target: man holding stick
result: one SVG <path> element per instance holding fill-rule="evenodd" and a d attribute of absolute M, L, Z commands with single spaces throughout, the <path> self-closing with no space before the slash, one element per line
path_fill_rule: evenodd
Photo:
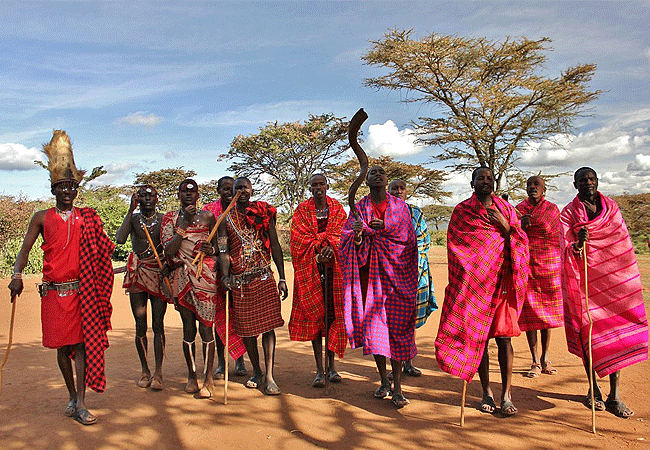
<path fill-rule="evenodd" d="M 522 230 L 516 210 L 506 201 L 493 194 L 495 180 L 492 170 L 487 167 L 480 167 L 473 171 L 471 185 L 475 193 L 469 198 L 457 205 L 452 214 L 448 228 L 447 241 L 449 280 L 441 313 L 439 329 L 435 344 L 437 362 L 445 372 L 470 382 L 477 371 L 482 385 L 483 395 L 479 409 L 483 412 L 492 413 L 497 409 L 489 381 L 489 363 L 488 342 L 490 338 L 495 338 L 497 344 L 502 386 L 500 411 L 504 416 L 511 416 L 517 413 L 511 396 L 513 353 L 511 337 L 521 334 L 517 323 L 525 295 L 528 274 L 529 254 L 527 235 Z"/>
<path fill-rule="evenodd" d="M 44 347 L 57 349 L 57 361 L 69 393 L 69 402 L 63 413 L 84 425 L 96 424 L 97 418 L 85 407 L 85 391 L 87 386 L 98 392 L 103 392 L 106 384 L 104 368 L 104 351 L 108 346 L 107 331 L 111 328 L 110 319 L 112 308 L 110 300 L 113 284 L 113 272 L 110 258 L 115 246 L 104 233 L 101 220 L 93 208 L 75 208 L 73 203 L 77 195 L 77 188 L 85 173 L 76 168 L 69 139 L 65 131 L 55 130 L 52 140 L 43 149 L 49 160 L 48 167 L 50 174 L 51 190 L 56 199 L 56 207 L 36 212 L 31 220 L 20 251 L 15 262 L 14 273 L 9 287 L 13 299 L 23 291 L 22 271 L 27 264 L 30 251 L 39 235 L 43 237 L 43 282 L 39 287 L 41 298 L 41 315 Z M 70 360 L 75 359 L 76 382 Z"/>
<path fill-rule="evenodd" d="M 136 384 L 143 389 L 149 386 L 155 390 L 162 390 L 162 367 L 165 345 L 164 320 L 167 304 L 167 300 L 162 290 L 161 264 L 163 260 L 163 249 L 160 242 L 161 225 L 163 214 L 158 212 L 156 208 L 158 198 L 156 190 L 152 185 L 142 185 L 132 197 L 128 211 L 116 235 L 116 242 L 123 245 L 130 235 L 133 250 L 128 257 L 123 285 L 130 298 L 131 308 L 134 316 L 136 329 L 135 338 L 135 346 L 142 366 L 141 377 Z M 148 343 L 147 338 L 147 300 L 151 300 L 152 328 L 154 335 L 154 347 L 155 369 L 152 377 L 147 360 Z M 134 214 L 134 210 L 139 206 L 140 212 Z"/>
<path fill-rule="evenodd" d="M 235 207 L 230 212 L 226 220 L 222 221 L 218 230 L 218 241 L 223 285 L 232 292 L 232 310 L 235 332 L 243 338 L 254 372 L 252 377 L 244 384 L 249 388 L 262 388 L 265 395 L 279 395 L 280 391 L 273 374 L 276 338 L 274 329 L 283 325 L 279 292 L 286 298 L 288 294 L 284 273 L 283 257 L 276 230 L 276 209 L 266 202 L 250 200 L 253 191 L 250 179 L 241 176 L 234 181 L 234 192 L 241 192 Z M 261 369 L 257 344 L 257 337 L 262 334 L 262 345 L 265 362 L 265 374 Z M 276 286 L 271 268 L 271 257 L 275 263 L 280 279 Z"/>
<path fill-rule="evenodd" d="M 616 202 L 598 192 L 598 180 L 595 170 L 584 166 L 574 173 L 574 186 L 578 192 L 576 198 L 561 211 L 563 258 L 563 286 L 566 337 L 569 351 L 582 359 L 589 378 L 589 344 L 592 343 L 592 353 L 594 408 L 601 411 L 606 409 L 618 417 L 627 418 L 634 414 L 624 403 L 620 394 L 620 369 L 648 358 L 648 325 L 643 300 L 641 281 L 633 246 L 626 225 Z M 609 374 L 610 392 L 605 402 L 593 374 L 603 377 Z M 589 321 L 585 306 L 585 278 L 587 276 L 589 311 L 593 324 L 592 336 L 589 335 Z M 591 408 L 591 392 L 584 401 Z M 587 259 L 587 272 L 585 275 L 585 254 Z"/>
<path fill-rule="evenodd" d="M 373 354 L 379 372 L 381 384 L 374 393 L 375 398 L 386 398 L 392 394 L 392 402 L 396 408 L 402 408 L 410 402 L 403 396 L 401 384 L 402 364 L 417 355 L 414 335 L 415 323 L 415 304 L 417 289 L 417 243 L 410 212 L 405 201 L 386 193 L 387 179 L 385 170 L 379 166 L 372 166 L 367 173 L 366 181 L 371 193 L 356 204 L 361 221 L 351 214 L 343 228 L 340 244 L 340 257 L 342 262 L 345 324 L 352 349 L 362 347 L 364 355 Z M 390 358 L 394 380 L 392 388 L 386 369 L 386 358 Z"/>
<path fill-rule="evenodd" d="M 225 366 L 225 354 L 224 345 L 226 332 L 225 313 L 225 309 L 228 301 L 227 297 L 228 295 L 220 282 L 217 282 L 217 288 L 218 300 L 215 320 L 215 324 L 217 352 L 218 363 L 214 373 L 214 379 L 220 379 L 224 378 Z M 228 176 L 224 176 L 217 181 L 217 191 L 220 195 L 220 199 L 216 201 L 205 205 L 203 209 L 212 212 L 216 219 L 225 211 L 232 200 L 233 196 L 233 188 L 234 178 Z M 229 327 L 229 347 L 228 351 L 235 361 L 235 376 L 244 376 L 248 373 L 245 365 L 243 356 L 246 351 L 242 338 L 234 332 L 232 317 L 231 317 L 227 326 Z M 216 279 L 220 280 L 222 276 L 220 265 L 217 269 Z"/>
<path fill-rule="evenodd" d="M 197 394 L 198 399 L 211 397 L 214 384 L 212 375 L 215 349 L 215 341 L 212 328 L 214 324 L 217 300 L 215 265 L 215 239 L 211 242 L 206 241 L 216 222 L 214 215 L 210 212 L 197 210 L 196 203 L 199 197 L 198 186 L 193 179 L 184 179 L 179 186 L 180 210 L 166 213 L 162 222 L 161 240 L 165 249 L 165 255 L 172 265 L 172 296 L 183 323 L 183 350 L 188 370 L 188 381 L 184 391 Z M 201 338 L 204 361 L 204 382 L 199 390 L 195 362 L 195 340 L 197 329 L 196 325 L 197 319 L 199 323 L 198 330 Z M 201 264 L 194 266 L 193 261 L 200 251 L 208 257 Z"/>
<path fill-rule="evenodd" d="M 548 358 L 551 328 L 563 326 L 561 279 L 560 214 L 557 206 L 545 198 L 546 188 L 544 179 L 538 176 L 532 176 L 527 181 L 527 190 L 528 198 L 517 205 L 516 209 L 521 215 L 522 226 L 528 237 L 530 253 L 530 270 L 526 295 L 518 323 L 521 330 L 525 331 L 532 358 L 532 366 L 525 376 L 532 378 L 539 377 L 542 373 L 552 375 L 558 373 Z M 540 330 L 541 344 L 541 356 L 537 352 L 538 348 L 537 330 Z"/>
<path fill-rule="evenodd" d="M 292 220 L 290 244 L 294 274 L 293 304 L 289 326 L 290 339 L 294 341 L 311 341 L 315 357 L 317 373 L 312 386 L 318 388 L 326 386 L 326 375 L 329 382 L 337 383 L 342 380 L 335 368 L 334 356 L 336 352 L 342 358 L 347 344 L 347 338 L 343 316 L 342 279 L 338 246 L 343 225 L 347 217 L 342 205 L 336 200 L 326 195 L 329 186 L 326 177 L 321 174 L 315 174 L 310 179 L 310 188 L 312 198 L 298 205 Z M 327 374 L 323 365 L 322 338 L 326 335 Z"/>

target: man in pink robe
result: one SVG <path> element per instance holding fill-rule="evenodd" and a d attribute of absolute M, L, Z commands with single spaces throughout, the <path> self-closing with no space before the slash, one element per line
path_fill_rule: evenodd
<path fill-rule="evenodd" d="M 517 322 L 524 299 L 528 275 L 529 252 L 527 236 L 521 228 L 519 219 L 514 208 L 506 201 L 492 194 L 494 187 L 494 176 L 490 168 L 480 167 L 473 172 L 471 185 L 475 194 L 455 207 L 448 229 L 448 257 L 449 283 L 446 289 L 438 333 L 435 343 L 437 361 L 444 371 L 470 382 L 478 370 L 483 392 L 483 397 L 479 408 L 482 412 L 493 413 L 496 409 L 493 394 L 489 384 L 489 360 L 487 346 L 489 338 L 496 337 L 502 382 L 501 404 L 500 409 L 504 415 L 514 415 L 517 411 L 511 399 L 512 365 L 514 358 L 511 337 L 521 334 Z"/>
<path fill-rule="evenodd" d="M 515 207 L 521 215 L 522 226 L 528 237 L 530 252 L 530 270 L 526 296 L 518 323 L 521 330 L 525 332 L 532 358 L 531 370 L 525 375 L 531 379 L 543 374 L 556 374 L 557 370 L 552 365 L 547 355 L 550 345 L 550 329 L 563 326 L 563 305 L 561 287 L 560 211 L 556 205 L 545 199 L 546 186 L 544 180 L 536 175 L 527 180 L 527 198 Z M 541 354 L 538 358 L 537 345 L 537 330 L 541 331 Z"/>
<path fill-rule="evenodd" d="M 563 257 L 563 285 L 566 335 L 569 351 L 582 359 L 589 375 L 589 317 L 586 311 L 587 300 L 593 325 L 591 337 L 593 369 L 600 377 L 610 376 L 610 393 L 605 403 L 594 376 L 594 390 L 595 408 L 600 411 L 606 409 L 621 418 L 629 418 L 634 413 L 622 401 L 619 390 L 621 368 L 648 359 L 648 325 L 643 300 L 640 276 L 633 248 L 626 225 L 616 202 L 598 192 L 598 180 L 595 170 L 584 166 L 576 171 L 574 177 L 574 186 L 578 191 L 576 198 L 564 208 L 561 214 Z M 591 407 L 591 397 L 590 392 L 586 399 L 587 406 Z M 588 297 L 585 299 L 585 283 L 588 287 Z M 587 272 L 585 277 L 585 253 L 587 260 Z"/>

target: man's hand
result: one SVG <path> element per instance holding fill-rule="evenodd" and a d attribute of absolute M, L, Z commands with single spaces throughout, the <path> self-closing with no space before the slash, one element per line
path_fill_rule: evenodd
<path fill-rule="evenodd" d="M 508 222 L 501 212 L 498 209 L 489 207 L 491 208 L 487 208 L 487 212 L 489 220 L 496 225 L 501 229 L 503 234 L 507 235 L 510 231 L 510 226 Z"/>
<path fill-rule="evenodd" d="M 361 221 L 357 220 L 354 221 L 352 228 L 355 233 L 355 234 L 357 237 L 361 236 L 363 228 L 363 224 Z"/>
<path fill-rule="evenodd" d="M 206 241 L 202 241 L 200 247 L 200 251 L 204 254 L 209 256 L 214 255 L 214 248 L 211 243 Z"/>
<path fill-rule="evenodd" d="M 521 216 L 521 219 L 522 227 L 525 228 L 529 227 L 531 224 L 531 215 L 529 214 L 525 214 Z"/>
<path fill-rule="evenodd" d="M 384 222 L 383 220 L 377 218 L 373 218 L 369 223 L 368 225 L 371 229 L 378 230 L 382 229 L 385 227 Z"/>
<path fill-rule="evenodd" d="M 287 281 L 281 280 L 278 283 L 278 291 L 282 294 L 281 296 L 281 300 L 285 300 L 288 296 L 288 288 L 286 282 Z"/>
<path fill-rule="evenodd" d="M 189 205 L 182 209 L 181 210 L 181 214 L 179 214 L 179 225 L 183 224 L 184 225 L 189 225 L 192 221 L 195 214 L 196 216 L 197 210 L 195 205 Z"/>
<path fill-rule="evenodd" d="M 228 275 L 222 275 L 221 280 L 222 284 L 226 290 L 231 290 L 234 286 L 234 279 L 232 276 Z"/>
<path fill-rule="evenodd" d="M 18 296 L 20 296 L 23 290 L 23 283 L 22 279 L 12 279 L 8 287 L 10 289 L 11 293 L 11 302 L 13 303 L 14 299 Z"/>
<path fill-rule="evenodd" d="M 579 230 L 578 235 L 578 241 L 577 246 L 579 249 L 583 247 L 584 243 L 585 242 L 589 240 L 589 235 L 587 227 L 583 227 Z"/>
<path fill-rule="evenodd" d="M 131 214 L 139 205 L 139 195 L 136 193 L 134 193 L 131 198 L 130 202 L 129 211 Z"/>
<path fill-rule="evenodd" d="M 331 262 L 334 256 L 334 252 L 332 248 L 329 246 L 324 246 L 317 255 L 317 262 L 322 263 L 327 263 Z"/>

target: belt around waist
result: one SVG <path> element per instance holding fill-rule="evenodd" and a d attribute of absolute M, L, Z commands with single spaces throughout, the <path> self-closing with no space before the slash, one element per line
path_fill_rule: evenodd
<path fill-rule="evenodd" d="M 56 283 L 48 281 L 44 281 L 42 284 L 38 285 L 39 292 L 41 295 L 41 297 L 45 296 L 49 291 L 56 290 L 61 298 L 62 297 L 75 294 L 79 289 L 79 280 L 73 280 L 60 283 Z"/>
<path fill-rule="evenodd" d="M 267 280 L 269 276 L 272 276 L 272 272 L 269 266 L 259 268 L 250 270 L 238 275 L 235 275 L 235 281 L 238 285 L 242 285 L 248 284 L 254 280 L 259 277 L 263 280 Z"/>

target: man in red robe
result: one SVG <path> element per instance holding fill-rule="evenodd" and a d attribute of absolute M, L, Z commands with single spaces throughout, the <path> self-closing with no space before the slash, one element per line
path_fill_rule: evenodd
<path fill-rule="evenodd" d="M 341 204 L 326 195 L 329 186 L 326 177 L 320 174 L 311 176 L 310 187 L 312 198 L 298 205 L 292 220 L 290 243 L 294 273 L 293 305 L 289 325 L 290 339 L 296 341 L 311 341 L 317 368 L 316 377 L 312 383 L 312 387 L 325 387 L 325 375 L 331 382 L 338 383 L 342 380 L 335 368 L 334 353 L 342 357 L 347 343 L 347 338 L 343 316 L 342 279 L 338 249 L 342 228 L 347 216 Z M 327 342 L 328 374 L 324 372 L 322 352 L 322 337 L 327 333 Z M 323 292 L 327 293 L 326 300 Z"/>
<path fill-rule="evenodd" d="M 84 425 L 95 424 L 98 418 L 89 412 L 85 404 L 85 386 L 102 393 L 106 383 L 104 369 L 104 351 L 108 346 L 107 331 L 111 328 L 110 319 L 112 310 L 110 299 L 113 283 L 113 275 L 110 257 L 115 247 L 104 233 L 101 220 L 95 211 L 89 208 L 78 208 L 73 206 L 79 182 L 83 179 L 83 172 L 76 170 L 69 139 L 64 131 L 56 130 L 50 143 L 44 146 L 44 151 L 49 158 L 48 168 L 50 172 L 51 190 L 56 199 L 56 207 L 36 212 L 32 218 L 14 266 L 14 273 L 9 287 L 13 299 L 23 291 L 22 272 L 27 264 L 30 251 L 37 238 L 42 235 L 44 256 L 43 271 L 43 283 L 38 287 L 41 294 L 41 313 L 44 347 L 57 349 L 57 361 L 69 393 L 69 402 L 63 413 Z M 71 359 L 75 359 L 76 383 L 72 366 Z"/>

